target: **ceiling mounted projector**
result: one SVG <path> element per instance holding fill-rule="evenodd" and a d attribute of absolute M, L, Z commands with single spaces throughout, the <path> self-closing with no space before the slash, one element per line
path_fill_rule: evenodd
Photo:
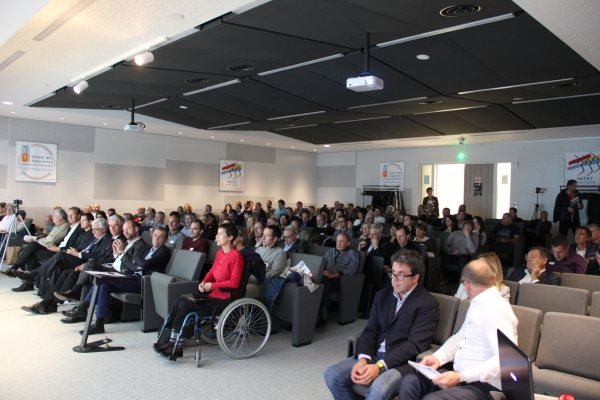
<path fill-rule="evenodd" d="M 365 46 L 364 50 L 365 58 L 365 70 L 358 77 L 348 78 L 346 82 L 346 88 L 358 92 L 363 92 L 368 91 L 379 90 L 383 89 L 384 85 L 383 80 L 373 75 L 369 72 L 370 54 L 370 46 L 369 33 L 365 33 Z"/>
<path fill-rule="evenodd" d="M 129 131 L 140 132 L 146 128 L 145 124 L 141 122 L 134 122 L 135 101 L 136 100 L 132 99 L 131 118 L 131 122 L 124 127 L 124 131 Z"/>

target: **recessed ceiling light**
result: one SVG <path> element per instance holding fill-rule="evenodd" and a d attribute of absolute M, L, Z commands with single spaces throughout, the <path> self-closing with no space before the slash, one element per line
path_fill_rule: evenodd
<path fill-rule="evenodd" d="M 521 100 L 524 98 L 515 98 L 512 100 L 517 101 Z"/>
<path fill-rule="evenodd" d="M 210 137 L 214 139 L 214 136 L 212 136 Z"/>
<path fill-rule="evenodd" d="M 64 118 L 62 117 L 60 117 L 60 120 L 64 120 Z"/>
<path fill-rule="evenodd" d="M 478 5 L 468 4 L 463 5 L 458 5 L 450 6 L 445 8 L 440 11 L 440 15 L 447 17 L 458 17 L 473 13 L 480 11 L 482 7 Z"/>
<path fill-rule="evenodd" d="M 186 79 L 185 82 L 191 84 L 205 83 L 209 82 L 209 80 L 204 78 L 193 78 L 189 79 Z"/>
<path fill-rule="evenodd" d="M 181 132 L 177 132 L 181 135 L 183 133 Z"/>
<path fill-rule="evenodd" d="M 241 142 L 243 142 L 243 139 L 240 139 Z"/>
<path fill-rule="evenodd" d="M 568 88 L 581 86 L 581 83 L 564 83 L 566 84 L 561 84 L 553 85 L 552 88 Z"/>
<path fill-rule="evenodd" d="M 292 150 L 294 147 L 295 146 L 291 146 Z"/>
<path fill-rule="evenodd" d="M 189 107 L 185 106 L 183 106 L 183 105 L 179 107 L 182 109 L 186 109 Z"/>
<path fill-rule="evenodd" d="M 13 112 L 10 113 L 15 114 L 14 110 Z"/>
<path fill-rule="evenodd" d="M 438 101 L 428 100 L 430 101 L 425 101 L 418 103 L 421 105 L 429 105 L 438 104 L 442 102 L 443 101 Z"/>
<path fill-rule="evenodd" d="M 102 124 L 106 126 L 107 124 L 108 123 L 104 123 Z"/>
<path fill-rule="evenodd" d="M 256 68 L 254 66 L 246 65 L 238 65 L 236 66 L 231 66 L 227 68 L 228 70 L 233 71 L 239 72 L 240 71 L 250 71 Z"/>
<path fill-rule="evenodd" d="M 425 54 L 419 54 L 421 55 L 417 55 L 416 58 L 420 60 L 426 60 L 430 59 L 430 56 L 429 56 Z"/>
<path fill-rule="evenodd" d="M 9 101 L 3 101 L 3 104 L 8 105 L 13 105 L 13 103 Z"/>
<path fill-rule="evenodd" d="M 267 145 L 270 145 L 270 143 L 267 143 Z"/>
<path fill-rule="evenodd" d="M 170 19 L 177 20 L 181 20 L 185 18 L 185 16 L 181 14 L 176 13 L 172 13 L 167 16 Z"/>
<path fill-rule="evenodd" d="M 316 152 L 318 150 L 316 149 L 312 149 Z"/>
<path fill-rule="evenodd" d="M 325 144 L 324 147 L 328 148 L 331 146 L 329 144 Z"/>

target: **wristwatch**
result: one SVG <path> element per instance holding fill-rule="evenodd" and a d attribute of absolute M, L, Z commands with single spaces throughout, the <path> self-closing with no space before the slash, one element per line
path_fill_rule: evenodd
<path fill-rule="evenodd" d="M 459 374 L 459 382 L 460 386 L 465 386 L 467 384 L 466 379 L 466 378 L 461 371 Z"/>
<path fill-rule="evenodd" d="M 386 372 L 387 370 L 386 366 L 385 365 L 382 361 L 377 361 L 376 364 L 379 368 L 379 373 L 380 375 Z"/>

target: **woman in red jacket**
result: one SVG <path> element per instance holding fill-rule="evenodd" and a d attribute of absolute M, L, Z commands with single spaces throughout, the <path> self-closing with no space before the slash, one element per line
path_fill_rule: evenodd
<path fill-rule="evenodd" d="M 154 343 L 154 350 L 168 358 L 173 352 L 173 347 L 178 338 L 184 320 L 189 313 L 196 312 L 206 315 L 211 315 L 215 309 L 217 315 L 228 306 L 229 293 L 217 291 L 221 288 L 239 288 L 244 268 L 244 259 L 240 252 L 234 248 L 233 243 L 238 235 L 237 227 L 232 224 L 225 224 L 219 228 L 215 240 L 221 248 L 216 254 L 214 264 L 204 279 L 199 285 L 199 293 L 208 293 L 211 299 L 199 302 L 198 303 L 181 298 L 174 303 L 167 318 L 166 326 L 172 328 L 170 341 L 163 345 Z M 181 340 L 173 356 L 174 360 L 183 355 Z M 191 328 L 187 335 L 191 336 Z"/>

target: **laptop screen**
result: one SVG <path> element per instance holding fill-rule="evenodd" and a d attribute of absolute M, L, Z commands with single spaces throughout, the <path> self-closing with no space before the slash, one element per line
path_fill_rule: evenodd
<path fill-rule="evenodd" d="M 499 330 L 497 330 L 501 378 L 502 390 L 507 400 L 534 400 L 531 364 L 529 358 L 505 335 Z"/>

